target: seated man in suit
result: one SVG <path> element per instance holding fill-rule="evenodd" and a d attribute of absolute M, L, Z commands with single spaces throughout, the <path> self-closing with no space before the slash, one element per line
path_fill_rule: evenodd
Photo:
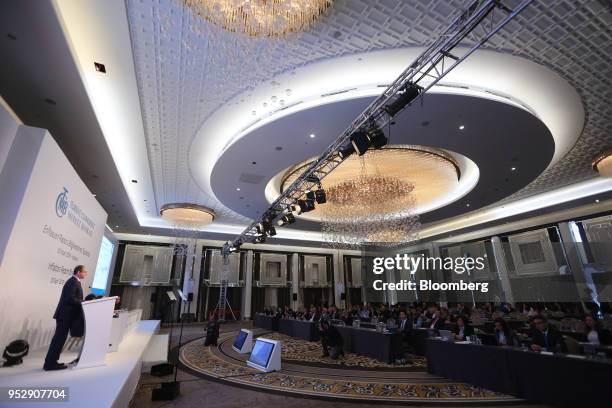
<path fill-rule="evenodd" d="M 46 356 L 43 368 L 45 371 L 66 369 L 66 365 L 58 362 L 62 350 L 71 328 L 79 325 L 81 332 L 83 325 L 83 317 L 81 304 L 83 301 L 83 292 L 81 282 L 88 274 L 87 269 L 82 265 L 78 265 L 74 268 L 73 275 L 64 284 L 56 310 L 53 317 L 56 321 L 56 328 Z"/>
<path fill-rule="evenodd" d="M 538 315 L 533 318 L 534 329 L 532 333 L 532 341 L 531 350 L 539 352 L 545 350 L 545 351 L 562 352 L 566 352 L 567 350 L 565 343 L 561 334 L 555 329 L 549 325 L 545 316 Z"/>
<path fill-rule="evenodd" d="M 443 317 L 442 318 L 441 313 L 436 307 L 434 310 L 431 320 L 428 324 L 427 327 L 434 330 L 435 334 L 437 335 L 439 334 L 439 330 L 444 328 L 445 321 Z"/>
<path fill-rule="evenodd" d="M 462 315 L 459 315 L 456 322 L 457 324 L 453 331 L 455 340 L 459 341 L 463 341 L 474 334 L 474 330 L 470 324 L 468 318 Z"/>
<path fill-rule="evenodd" d="M 320 319 L 320 315 L 317 311 L 317 309 L 316 307 L 311 305 L 310 310 L 310 312 L 307 319 L 305 320 L 312 322 L 318 322 Z"/>

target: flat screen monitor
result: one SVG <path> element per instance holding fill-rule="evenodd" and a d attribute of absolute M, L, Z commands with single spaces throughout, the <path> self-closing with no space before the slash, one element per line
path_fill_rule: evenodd
<path fill-rule="evenodd" d="M 97 295 L 104 295 L 106 291 L 114 250 L 114 245 L 107 237 L 103 236 L 93 281 L 91 288 L 91 292 Z"/>
<path fill-rule="evenodd" d="M 274 348 L 274 343 L 272 343 L 258 339 L 257 339 L 250 356 L 249 360 L 250 362 L 262 367 L 267 367 L 270 357 Z"/>
<path fill-rule="evenodd" d="M 243 346 L 248 334 L 246 331 L 241 330 L 237 336 L 236 337 L 233 345 L 236 349 L 240 350 Z"/>

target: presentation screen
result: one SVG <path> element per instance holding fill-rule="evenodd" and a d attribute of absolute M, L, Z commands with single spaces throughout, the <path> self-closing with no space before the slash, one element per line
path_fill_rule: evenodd
<path fill-rule="evenodd" d="M 114 245 L 110 240 L 103 236 L 98 258 L 97 264 L 92 285 L 91 292 L 97 295 L 104 295 L 105 293 L 109 276 L 114 249 Z"/>
<path fill-rule="evenodd" d="M 233 346 L 237 349 L 241 349 L 242 347 L 243 346 L 248 334 L 246 331 L 241 330 L 237 336 L 234 342 Z"/>
<path fill-rule="evenodd" d="M 262 367 L 267 367 L 268 363 L 274 347 L 273 343 L 268 342 L 257 339 L 250 356 L 249 361 L 253 363 Z"/>

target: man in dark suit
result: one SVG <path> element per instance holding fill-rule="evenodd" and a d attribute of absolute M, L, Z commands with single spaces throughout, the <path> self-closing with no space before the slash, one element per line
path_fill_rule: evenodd
<path fill-rule="evenodd" d="M 548 324 L 547 320 L 544 316 L 538 315 L 533 318 L 533 324 L 535 329 L 532 333 L 532 341 L 531 350 L 539 352 L 544 349 L 554 352 L 566 352 L 567 348 L 561 334 L 555 329 Z"/>
<path fill-rule="evenodd" d="M 399 320 L 397 324 L 398 327 L 397 330 L 402 336 L 402 341 L 408 341 L 410 335 L 412 331 L 412 323 L 407 314 L 403 309 L 399 313 Z"/>
<path fill-rule="evenodd" d="M 56 329 L 47 353 L 43 369 L 47 371 L 54 370 L 59 370 L 67 368 L 65 364 L 57 362 L 72 326 L 81 326 L 83 320 L 81 303 L 83 300 L 83 292 L 81 284 L 81 280 L 87 276 L 88 272 L 86 268 L 82 265 L 78 265 L 74 268 L 73 275 L 65 283 L 62 290 L 59 302 L 53 317 L 56 321 Z"/>

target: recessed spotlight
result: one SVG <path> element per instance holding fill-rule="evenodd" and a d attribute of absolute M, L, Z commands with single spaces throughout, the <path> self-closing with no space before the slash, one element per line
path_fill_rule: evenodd
<path fill-rule="evenodd" d="M 120 225 L 115 225 L 115 228 L 118 228 L 119 226 Z"/>
<path fill-rule="evenodd" d="M 236 191 L 239 191 L 242 190 L 238 187 L 237 186 Z"/>
<path fill-rule="evenodd" d="M 459 130 L 464 130 L 465 128 L 465 126 L 464 125 L 460 125 L 459 128 Z"/>
<path fill-rule="evenodd" d="M 518 169 L 516 167 L 512 167 L 511 170 L 511 171 L 515 171 Z"/>
<path fill-rule="evenodd" d="M 595 202 L 598 203 L 601 201 L 598 199 L 596 199 Z"/>
<path fill-rule="evenodd" d="M 95 70 L 98 72 L 102 73 L 106 73 L 106 69 L 104 64 L 96 62 L 94 62 Z"/>
<path fill-rule="evenodd" d="M 314 134 L 310 134 L 310 136 L 309 134 L 310 138 L 314 138 L 317 136 Z"/>
<path fill-rule="evenodd" d="M 467 202 L 466 207 L 470 207 L 470 204 L 468 203 Z"/>

